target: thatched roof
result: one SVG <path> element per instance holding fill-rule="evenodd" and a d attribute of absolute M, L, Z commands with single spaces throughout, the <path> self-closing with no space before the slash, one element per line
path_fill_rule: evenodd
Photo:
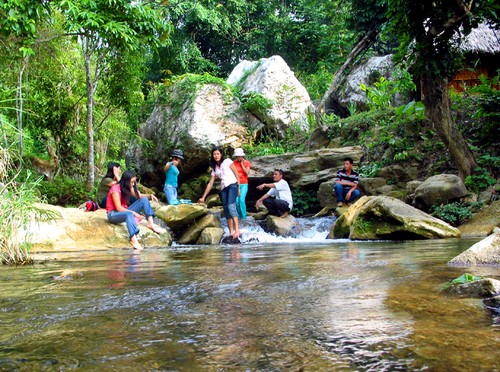
<path fill-rule="evenodd" d="M 494 54 L 500 53 L 500 31 L 492 29 L 486 23 L 481 23 L 478 27 L 472 30 L 471 33 L 462 40 L 460 47 L 464 52 L 469 53 Z"/>

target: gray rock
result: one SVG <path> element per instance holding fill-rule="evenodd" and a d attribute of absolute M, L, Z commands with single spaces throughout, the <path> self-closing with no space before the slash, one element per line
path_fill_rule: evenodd
<path fill-rule="evenodd" d="M 303 130 L 307 130 L 309 126 L 307 118 L 308 113 L 314 112 L 314 107 L 307 91 L 305 87 L 300 83 L 281 56 L 273 56 L 266 59 L 262 59 L 257 62 L 244 61 L 237 65 L 227 79 L 227 84 L 237 85 L 241 86 L 241 92 L 243 96 L 252 92 L 258 93 L 272 101 L 273 103 L 272 107 L 265 112 L 254 112 L 271 132 L 277 134 L 281 137 L 284 137 L 285 132 L 292 124 Z"/>
<path fill-rule="evenodd" d="M 170 205 L 164 206 L 156 210 L 155 211 L 156 216 L 165 222 L 172 230 L 177 231 L 192 223 L 202 216 L 206 215 L 208 212 L 206 204 L 180 204 L 178 205 Z"/>
<path fill-rule="evenodd" d="M 465 251 L 448 262 L 449 265 L 462 267 L 475 266 L 496 265 L 500 265 L 500 233 L 495 233 L 491 235 L 475 244 Z"/>
<path fill-rule="evenodd" d="M 291 231 L 296 223 L 295 217 L 288 215 L 287 217 L 267 216 L 266 221 L 265 219 L 266 225 L 266 230 L 267 232 L 275 234 L 279 236 L 288 236 Z"/>
<path fill-rule="evenodd" d="M 442 221 L 427 214 L 395 198 L 384 196 L 363 196 L 357 201 L 341 216 L 337 220 L 333 226 L 328 238 L 345 238 L 365 240 L 400 240 L 446 238 L 457 238 L 461 236 L 459 230 Z"/>
<path fill-rule="evenodd" d="M 451 201 L 457 200 L 467 195 L 468 192 L 464 183 L 458 176 L 450 174 L 442 174 L 433 176 L 425 180 L 421 185 L 416 188 L 415 193 L 414 205 L 420 209 L 429 209 L 432 205 L 437 204 L 447 203 Z"/>
<path fill-rule="evenodd" d="M 491 297 L 500 292 L 500 281 L 494 279 L 488 278 L 475 281 L 461 284 L 454 284 L 443 291 L 446 293 L 466 297 L 478 298 L 482 298 Z"/>
<path fill-rule="evenodd" d="M 488 206 L 484 208 L 476 214 L 467 222 L 459 227 L 463 237 L 464 236 L 486 236 L 492 233 L 495 227 L 500 226 L 500 200 L 498 200 L 493 202 Z"/>
<path fill-rule="evenodd" d="M 139 135 L 150 142 L 147 148 L 143 147 L 142 141 L 131 145 L 127 152 L 127 161 L 134 165 L 137 172 L 144 178 L 144 174 L 151 178 L 150 173 L 162 173 L 162 168 L 170 156 L 172 150 L 179 147 L 183 148 L 186 158 L 182 165 L 182 170 L 186 173 L 207 165 L 207 155 L 215 145 L 234 148 L 239 147 L 248 142 L 248 130 L 250 126 L 250 116 L 246 111 L 241 109 L 239 99 L 225 86 L 213 84 L 206 84 L 199 87 L 193 87 L 193 95 L 186 97 L 186 93 L 178 88 L 181 81 L 172 87 L 170 94 L 172 101 L 183 103 L 178 107 L 160 101 L 146 121 L 139 127 Z"/>
<path fill-rule="evenodd" d="M 211 214 L 207 214 L 195 222 L 191 225 L 182 233 L 177 242 L 180 244 L 195 244 L 201 236 L 202 231 L 208 228 L 213 227 L 217 228 L 222 229 L 222 225 L 220 219 L 216 216 Z"/>
<path fill-rule="evenodd" d="M 215 245 L 219 244 L 224 233 L 224 232 L 223 228 L 215 227 L 207 227 L 201 232 L 200 236 L 196 242 L 197 245 Z"/>

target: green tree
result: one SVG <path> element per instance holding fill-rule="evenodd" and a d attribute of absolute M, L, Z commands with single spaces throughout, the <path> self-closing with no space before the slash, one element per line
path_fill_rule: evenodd
<path fill-rule="evenodd" d="M 346 15 L 349 3 L 339 0 L 330 1 L 316 0 L 257 0 L 253 1 L 239 0 L 171 0 L 168 5 L 170 16 L 175 30 L 171 44 L 162 49 L 153 63 L 151 81 L 159 81 L 170 74 L 199 73 L 207 72 L 220 76 L 227 76 L 240 60 L 266 58 L 276 54 L 282 56 L 293 70 L 305 73 L 315 73 L 320 66 L 327 66 L 333 69 L 333 65 L 339 65 L 351 47 L 352 33 L 346 28 Z"/>
<path fill-rule="evenodd" d="M 77 36 L 80 43 L 82 52 L 86 79 L 87 99 L 86 123 L 87 127 L 87 173 L 86 188 L 90 191 L 93 187 L 95 178 L 94 119 L 94 109 L 95 97 L 98 85 L 103 76 L 114 73 L 110 69 L 111 61 L 117 57 L 121 51 L 130 50 L 136 51 L 145 50 L 145 46 L 154 47 L 160 46 L 166 39 L 167 32 L 170 31 L 170 27 L 163 13 L 161 3 L 155 1 L 143 2 L 133 2 L 126 0 L 119 0 L 110 2 L 91 0 L 78 1 L 68 0 L 63 0 L 56 4 L 66 17 L 66 28 L 69 34 Z"/>
<path fill-rule="evenodd" d="M 400 43 L 399 59 L 408 59 L 415 81 L 419 82 L 427 117 L 446 146 L 461 178 L 464 179 L 471 174 L 476 165 L 474 157 L 465 140 L 456 127 L 450 112 L 450 101 L 448 85 L 449 80 L 458 69 L 460 58 L 460 52 L 457 47 L 464 36 L 468 34 L 479 22 L 488 21 L 494 25 L 498 26 L 498 14 L 500 14 L 500 5 L 497 1 L 483 0 L 467 2 L 462 0 L 424 0 L 420 1 L 402 0 L 387 0 L 388 8 L 387 17 L 391 31 L 398 36 Z"/>

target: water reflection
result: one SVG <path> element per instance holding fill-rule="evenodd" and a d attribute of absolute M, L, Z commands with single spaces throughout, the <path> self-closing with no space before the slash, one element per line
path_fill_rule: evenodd
<path fill-rule="evenodd" d="M 447 261 L 473 243 L 452 240 L 425 242 L 369 243 L 333 241 L 328 244 L 264 244 L 223 247 L 174 247 L 167 250 L 124 251 L 53 255 L 54 260 L 27 268 L 4 268 L 0 274 L 0 304 L 2 311 L 0 330 L 0 370 L 66 370 L 70 369 L 111 370 L 345 370 L 498 370 L 499 333 L 477 300 L 450 298 L 439 294 L 439 285 L 462 274 L 465 270 L 446 266 Z M 487 269 L 490 276 L 499 278 L 498 269 Z M 64 273 L 74 273 L 63 280 L 54 279 Z M 475 268 L 471 274 L 485 273 L 485 268 Z"/>

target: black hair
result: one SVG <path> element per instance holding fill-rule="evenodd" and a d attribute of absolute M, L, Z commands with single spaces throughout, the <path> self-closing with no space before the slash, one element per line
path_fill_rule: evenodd
<path fill-rule="evenodd" d="M 119 182 L 123 202 L 124 201 L 128 204 L 132 195 L 130 184 L 131 179 L 136 176 L 134 172 L 128 170 L 123 173 L 123 174 Z M 138 192 L 136 182 L 132 187 L 134 191 L 136 197 L 139 198 L 139 194 Z"/>
<path fill-rule="evenodd" d="M 347 161 L 351 163 L 349 164 L 353 164 L 354 161 L 352 157 L 345 157 L 343 160 L 343 162 Z"/>
<path fill-rule="evenodd" d="M 214 170 L 215 172 L 216 166 L 217 166 L 221 164 L 224 160 L 224 152 L 222 148 L 220 147 L 216 147 L 211 150 L 210 166 L 211 164 L 212 170 Z M 219 151 L 221 154 L 221 158 L 219 162 L 216 162 L 213 156 L 213 154 L 215 151 Z"/>
<path fill-rule="evenodd" d="M 119 163 L 115 162 L 110 162 L 108 165 L 107 172 L 105 176 L 102 178 L 111 178 L 113 179 L 115 175 L 114 174 L 113 169 L 114 171 L 114 167 L 118 167 L 119 168 L 121 167 Z"/>
<path fill-rule="evenodd" d="M 283 172 L 284 173 L 282 169 L 278 168 L 277 168 L 272 172 L 277 172 L 282 176 L 283 176 Z"/>

